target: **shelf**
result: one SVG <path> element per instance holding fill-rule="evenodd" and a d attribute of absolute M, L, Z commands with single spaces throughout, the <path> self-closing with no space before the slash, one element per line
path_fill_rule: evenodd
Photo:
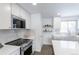
<path fill-rule="evenodd" d="M 52 28 L 54 26 L 50 25 L 46 24 L 48 25 L 43 25 L 44 29 L 46 27 L 51 27 Z"/>

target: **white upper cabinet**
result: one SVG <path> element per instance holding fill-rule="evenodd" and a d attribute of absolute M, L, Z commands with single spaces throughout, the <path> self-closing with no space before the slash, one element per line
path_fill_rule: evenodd
<path fill-rule="evenodd" d="M 11 15 L 17 16 L 17 17 L 21 18 L 27 22 L 25 23 L 26 29 L 32 29 L 30 28 L 31 26 L 31 20 L 29 12 L 28 12 L 25 10 L 20 6 L 14 3 L 15 4 L 5 3 L 0 3 L 0 29 L 12 29 L 13 25 L 12 19 Z"/>
<path fill-rule="evenodd" d="M 16 4 L 12 4 L 12 15 L 18 16 L 19 17 L 25 20 L 26 21 L 26 25 L 25 23 L 26 26 L 26 29 L 31 29 L 31 20 L 30 13 L 25 10 L 20 6 Z"/>
<path fill-rule="evenodd" d="M 11 5 L 7 3 L 0 3 L 0 29 L 11 29 Z"/>
<path fill-rule="evenodd" d="M 22 8 L 20 8 L 20 16 L 22 19 L 26 19 L 26 11 Z"/>
<path fill-rule="evenodd" d="M 31 29 L 31 15 L 28 13 L 26 13 L 26 29 Z"/>
<path fill-rule="evenodd" d="M 12 15 L 14 15 L 18 17 L 20 17 L 20 8 L 17 4 L 13 4 L 11 5 L 12 11 Z"/>

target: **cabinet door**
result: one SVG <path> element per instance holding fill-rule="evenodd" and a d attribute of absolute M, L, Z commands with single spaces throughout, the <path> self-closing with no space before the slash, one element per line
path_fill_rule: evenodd
<path fill-rule="evenodd" d="M 16 4 L 12 4 L 12 15 L 18 16 L 19 17 L 25 20 L 26 22 L 26 29 L 30 29 L 31 27 L 31 18 L 29 12 L 25 11 L 23 8 Z"/>
<path fill-rule="evenodd" d="M 28 13 L 26 13 L 26 29 L 31 29 L 31 15 Z"/>
<path fill-rule="evenodd" d="M 9 3 L 5 3 L 4 5 L 4 3 L 0 3 L 0 29 L 10 29 L 11 27 L 11 5 Z"/>
<path fill-rule="evenodd" d="M 14 15 L 18 17 L 20 17 L 20 8 L 17 4 L 13 4 L 11 5 L 12 7 L 12 15 Z"/>
<path fill-rule="evenodd" d="M 20 6 L 20 16 L 22 19 L 26 19 L 26 11 L 22 8 Z"/>
<path fill-rule="evenodd" d="M 18 49 L 9 54 L 10 55 L 20 55 L 20 49 Z"/>

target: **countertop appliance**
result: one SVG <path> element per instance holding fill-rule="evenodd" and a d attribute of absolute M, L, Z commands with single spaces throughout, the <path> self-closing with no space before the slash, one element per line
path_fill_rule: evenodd
<path fill-rule="evenodd" d="M 32 40 L 30 39 L 24 39 L 20 38 L 6 43 L 4 44 L 8 45 L 19 46 L 20 46 L 20 54 L 23 55 L 31 55 L 32 53 Z"/>

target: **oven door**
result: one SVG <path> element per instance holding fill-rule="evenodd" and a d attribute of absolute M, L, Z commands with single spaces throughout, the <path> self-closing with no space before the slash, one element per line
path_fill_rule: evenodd
<path fill-rule="evenodd" d="M 32 44 L 29 48 L 24 51 L 24 55 L 31 55 L 32 53 Z"/>
<path fill-rule="evenodd" d="M 32 43 L 28 44 L 27 46 L 23 47 L 21 47 L 21 55 L 31 55 L 32 53 Z"/>

